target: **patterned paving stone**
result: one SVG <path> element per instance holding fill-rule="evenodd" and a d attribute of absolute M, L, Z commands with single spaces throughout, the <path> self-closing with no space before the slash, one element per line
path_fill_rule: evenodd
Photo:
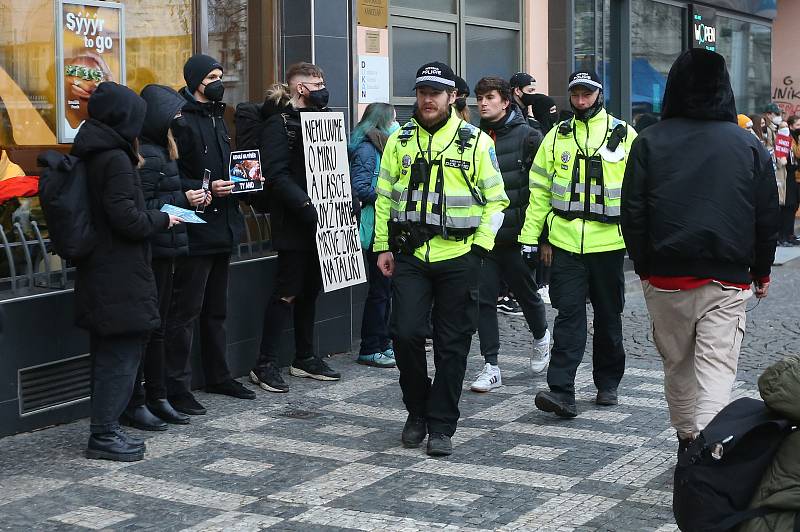
<path fill-rule="evenodd" d="M 516 520 L 501 528 L 501 532 L 534 531 L 570 531 L 589 522 L 621 502 L 617 499 L 609 498 L 597 495 L 569 493 L 564 493 L 550 499 L 530 512 L 522 515 Z"/>
<path fill-rule="evenodd" d="M 250 433 L 231 435 L 224 439 L 224 442 L 247 446 L 300 455 L 318 457 L 347 462 L 359 460 L 367 457 L 375 453 L 368 451 L 360 451 L 314 443 L 310 442 Z"/>
<path fill-rule="evenodd" d="M 484 480 L 489 479 L 493 481 L 531 487 L 567 490 L 579 482 L 580 478 L 492 466 L 430 460 L 412 465 L 408 470 L 435 475 L 450 476 L 476 480 Z"/>
<path fill-rule="evenodd" d="M 270 415 L 273 411 L 250 411 L 214 419 L 205 423 L 207 426 L 234 431 L 246 431 L 253 430 L 268 424 L 274 422 L 278 419 L 274 415 Z"/>
<path fill-rule="evenodd" d="M 675 456 L 674 452 L 661 451 L 644 447 L 640 447 L 628 453 L 589 476 L 588 479 L 639 487 L 643 487 L 651 480 L 671 468 L 674 464 Z"/>
<path fill-rule="evenodd" d="M 649 438 L 641 436 L 637 436 L 625 434 L 603 432 L 594 430 L 576 428 L 560 425 L 556 426 L 552 425 L 541 425 L 526 423 L 513 422 L 499 427 L 497 430 L 517 433 L 556 438 L 577 440 L 618 445 L 636 446 L 643 445 Z"/>
<path fill-rule="evenodd" d="M 346 496 L 383 479 L 399 471 L 398 469 L 382 467 L 369 464 L 361 464 L 355 463 L 344 466 L 329 473 L 275 494 L 269 495 L 270 499 L 292 503 L 319 506 L 324 505 L 338 498 Z"/>
<path fill-rule="evenodd" d="M 48 520 L 58 522 L 69 525 L 73 525 L 94 530 L 101 530 L 118 524 L 137 516 L 132 513 L 125 513 L 106 509 L 94 506 L 85 506 L 69 512 L 52 517 Z"/>
<path fill-rule="evenodd" d="M 630 502 L 635 502 L 650 505 L 656 505 L 671 508 L 672 504 L 672 492 L 671 492 L 646 488 L 637 491 L 627 499 Z"/>
<path fill-rule="evenodd" d="M 230 474 L 245 477 L 250 477 L 273 467 L 273 464 L 248 460 L 242 460 L 234 458 L 223 458 L 203 467 L 204 470 L 212 471 L 224 474 Z"/>
<path fill-rule="evenodd" d="M 316 429 L 317 432 L 341 436 L 360 437 L 377 431 L 380 429 L 355 425 L 341 424 L 334 424 L 328 425 Z"/>
<path fill-rule="evenodd" d="M 340 509 L 314 508 L 291 520 L 310 524 L 323 525 L 334 523 L 343 528 L 367 531 L 408 532 L 422 530 L 439 530 L 452 531 L 479 532 L 480 529 L 469 527 L 460 527 L 443 523 L 431 522 L 403 517 Z"/>
<path fill-rule="evenodd" d="M 505 455 L 541 460 L 552 460 L 567 452 L 567 449 L 561 449 L 528 445 L 518 445 L 502 453 Z"/>
<path fill-rule="evenodd" d="M 481 495 L 467 492 L 446 490 L 431 488 L 419 492 L 412 496 L 406 497 L 406 501 L 445 506 L 464 507 L 480 499 Z"/>
<path fill-rule="evenodd" d="M 271 517 L 255 514 L 235 512 L 227 512 L 218 516 L 201 522 L 192 527 L 183 529 L 182 532 L 247 532 L 264 530 L 283 521 L 283 518 Z"/>
<path fill-rule="evenodd" d="M 23 499 L 45 494 L 50 491 L 58 489 L 71 483 L 68 481 L 37 477 L 30 475 L 17 475 L 3 479 L 1 483 L 3 487 L 0 491 L 0 506 Z"/>
<path fill-rule="evenodd" d="M 492 421 L 512 421 L 526 414 L 536 410 L 531 396 L 514 396 L 504 400 L 499 403 L 476 414 L 469 417 L 472 419 L 480 419 Z"/>

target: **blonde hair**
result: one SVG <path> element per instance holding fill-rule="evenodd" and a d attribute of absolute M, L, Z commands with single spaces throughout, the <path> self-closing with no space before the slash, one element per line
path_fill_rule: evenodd
<path fill-rule="evenodd" d="M 283 107 L 290 101 L 291 97 L 288 85 L 280 83 L 275 83 L 269 87 L 266 93 L 265 101 L 271 102 L 278 107 Z"/>
<path fill-rule="evenodd" d="M 179 159 L 178 147 L 171 128 L 168 128 L 167 135 L 167 148 L 170 160 L 175 160 Z"/>

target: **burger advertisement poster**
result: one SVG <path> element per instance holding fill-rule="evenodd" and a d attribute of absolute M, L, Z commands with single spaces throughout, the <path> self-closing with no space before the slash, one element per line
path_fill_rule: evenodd
<path fill-rule="evenodd" d="M 99 84 L 109 80 L 125 84 L 124 29 L 124 12 L 122 3 L 87 0 L 57 0 L 56 5 L 56 48 L 57 116 L 58 139 L 59 143 L 69 143 L 73 141 L 81 125 L 88 117 L 88 100 Z"/>

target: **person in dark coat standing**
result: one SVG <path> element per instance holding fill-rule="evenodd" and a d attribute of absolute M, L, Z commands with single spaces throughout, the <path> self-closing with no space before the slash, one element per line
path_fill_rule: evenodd
<path fill-rule="evenodd" d="M 151 238 L 152 266 L 157 285 L 161 325 L 151 334 L 130 403 L 123 417 L 123 423 L 144 430 L 165 430 L 168 423 L 189 424 L 189 416 L 175 410 L 166 398 L 164 331 L 172 297 L 172 285 L 175 257 L 188 255 L 188 240 L 186 226 L 181 224 L 157 233 Z M 139 171 L 146 207 L 150 209 L 160 209 L 166 204 L 188 209 L 192 209 L 210 199 L 202 189 L 183 191 L 177 161 L 179 152 L 169 125 L 186 101 L 172 88 L 160 85 L 148 85 L 140 92 L 147 105 L 146 119 L 142 130 L 140 151 L 145 161 Z"/>
<path fill-rule="evenodd" d="M 266 119 L 261 142 L 262 164 L 270 192 L 269 199 L 273 246 L 278 253 L 278 271 L 273 292 L 266 307 L 259 355 L 250 375 L 250 381 L 269 392 L 288 393 L 289 387 L 283 379 L 278 362 L 280 337 L 292 316 L 294 323 L 295 354 L 289 371 L 292 376 L 328 381 L 340 380 L 341 375 L 330 367 L 321 357 L 315 355 L 313 345 L 316 302 L 322 287 L 322 279 L 316 245 L 317 212 L 307 192 L 306 164 L 302 138 L 301 113 L 326 111 L 329 97 L 322 70 L 316 65 L 302 62 L 291 66 L 286 73 L 288 90 L 282 85 L 273 86 L 266 97 L 262 112 Z"/>
<path fill-rule="evenodd" d="M 679 439 L 680 453 L 729 401 L 746 322 L 745 308 L 753 286 L 756 298 L 766 298 L 778 231 L 777 189 L 771 156 L 754 136 L 738 127 L 734 96 L 723 56 L 705 49 L 693 49 L 683 53 L 672 66 L 667 80 L 661 121 L 647 128 L 633 143 L 623 181 L 621 204 L 621 227 L 629 255 L 641 280 L 653 328 L 653 339 L 664 363 L 665 391 L 672 424 Z"/>
<path fill-rule="evenodd" d="M 89 331 L 92 372 L 91 434 L 86 452 L 87 458 L 126 461 L 142 460 L 145 448 L 143 441 L 129 436 L 120 429 L 118 421 L 130 399 L 139 364 L 150 333 L 160 325 L 156 285 L 152 269 L 149 237 L 178 223 L 181 219 L 156 210 L 146 210 L 137 168 L 140 158 L 137 149 L 138 139 L 145 117 L 146 103 L 130 89 L 112 82 L 100 83 L 88 103 L 89 119 L 82 125 L 74 141 L 71 153 L 85 162 L 90 192 L 90 209 L 98 243 L 90 255 L 76 262 L 75 296 L 77 325 Z"/>
<path fill-rule="evenodd" d="M 528 124 L 525 115 L 512 100 L 511 88 L 508 82 L 498 77 L 483 77 L 474 87 L 481 119 L 480 126 L 495 142 L 496 155 L 506 194 L 510 202 L 503 212 L 503 222 L 495 238 L 495 246 L 483 260 L 481 268 L 479 325 L 478 329 L 481 353 L 486 361 L 484 367 L 471 386 L 471 391 L 488 392 L 503 385 L 498 362 L 500 343 L 497 316 L 497 301 L 501 280 L 506 283 L 520 305 L 529 328 L 534 337 L 530 363 L 535 372 L 543 372 L 549 360 L 550 335 L 548 330 L 544 305 L 539 295 L 533 272 L 521 255 L 521 246 L 517 241 L 517 236 L 522 229 L 530 197 L 528 172 L 543 136 Z"/>
<path fill-rule="evenodd" d="M 206 391 L 244 399 L 254 399 L 256 394 L 232 378 L 226 359 L 227 338 L 225 329 L 230 255 L 240 241 L 245 226 L 236 197 L 231 195 L 234 184 L 227 179 L 231 147 L 230 138 L 223 117 L 225 104 L 221 101 L 224 93 L 222 65 L 208 55 L 198 54 L 191 57 L 184 66 L 185 87 L 179 92 L 185 101 L 178 116 L 171 123 L 180 156 L 178 162 L 183 191 L 202 189 L 205 169 L 210 171 L 210 203 L 200 215 L 206 224 L 192 224 L 188 227 L 189 257 L 177 257 L 173 282 L 173 298 L 166 326 L 167 393 L 170 404 L 178 411 L 191 415 L 204 415 L 207 411 L 191 394 L 191 371 L 189 362 L 195 323 L 199 318 L 202 366 Z"/>

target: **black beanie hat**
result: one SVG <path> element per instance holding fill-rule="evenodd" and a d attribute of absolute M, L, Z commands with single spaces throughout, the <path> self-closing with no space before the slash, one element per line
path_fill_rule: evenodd
<path fill-rule="evenodd" d="M 89 117 L 110 127 L 131 144 L 140 135 L 146 114 L 146 102 L 129 88 L 111 81 L 105 81 L 98 85 L 88 102 L 88 111 Z"/>
<path fill-rule="evenodd" d="M 201 54 L 196 54 L 188 59 L 184 66 L 184 77 L 189 91 L 193 93 L 199 86 L 207 75 L 213 70 L 217 69 L 224 70 L 221 64 L 215 59 L 207 55 Z"/>

